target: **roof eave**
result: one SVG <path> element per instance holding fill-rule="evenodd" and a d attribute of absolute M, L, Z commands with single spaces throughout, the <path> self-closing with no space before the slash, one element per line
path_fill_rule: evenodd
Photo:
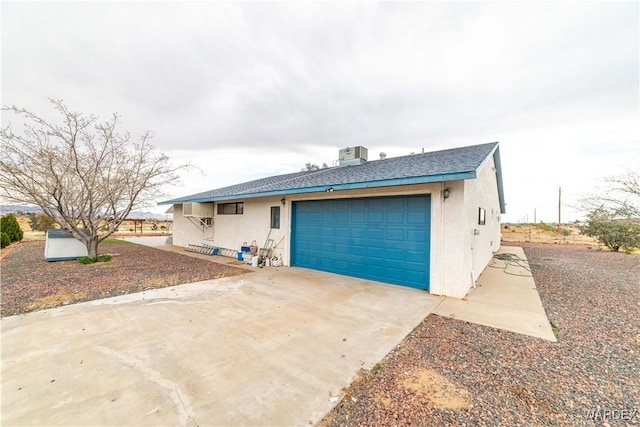
<path fill-rule="evenodd" d="M 275 196 L 282 196 L 296 194 L 303 194 L 319 192 L 335 191 L 385 187 L 405 185 L 425 184 L 429 183 L 453 181 L 469 179 L 475 179 L 477 175 L 475 170 L 471 171 L 415 177 L 400 178 L 362 182 L 341 184 L 330 184 L 319 186 L 257 192 L 238 193 L 233 195 L 218 197 L 196 198 L 184 200 L 175 199 L 158 203 L 161 205 L 168 204 L 199 203 L 264 197 Z"/>
<path fill-rule="evenodd" d="M 506 206 L 504 194 L 502 173 L 502 169 L 501 165 L 500 156 L 499 146 L 496 146 L 493 155 L 494 163 L 496 170 L 496 177 L 498 190 L 498 194 L 501 214 L 506 214 Z"/>

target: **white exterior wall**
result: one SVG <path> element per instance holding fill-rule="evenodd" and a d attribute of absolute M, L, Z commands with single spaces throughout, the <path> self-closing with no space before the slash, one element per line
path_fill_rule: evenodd
<path fill-rule="evenodd" d="M 492 170 L 493 162 L 492 157 L 479 173 L 478 179 L 473 180 L 352 190 L 335 191 L 330 193 L 322 192 L 285 196 L 285 206 L 281 202 L 282 196 L 254 199 L 229 200 L 224 203 L 244 201 L 244 213 L 240 215 L 218 215 L 214 208 L 214 231 L 213 240 L 203 240 L 203 231 L 182 216 L 182 205 L 174 205 L 174 245 L 186 247 L 188 243 L 205 243 L 225 248 L 238 249 L 243 242 L 250 244 L 255 239 L 259 247 L 263 247 L 268 235 L 278 245 L 273 254 L 280 258 L 285 266 L 290 265 L 291 209 L 293 201 L 362 197 L 395 196 L 418 194 L 431 194 L 431 241 L 424 244 L 430 244 L 430 293 L 463 298 L 500 244 L 499 211 L 496 177 Z M 281 206 L 280 229 L 270 230 L 270 206 Z M 477 214 L 479 205 L 487 210 L 487 225 L 481 226 L 479 235 L 474 236 L 473 229 L 477 228 Z M 442 193 L 445 188 L 449 189 L 449 197 L 445 200 Z"/>
<path fill-rule="evenodd" d="M 226 248 L 239 250 L 241 245 L 245 242 L 250 245 L 254 239 L 258 247 L 263 248 L 267 239 L 274 239 L 274 245 L 280 243 L 274 252 L 274 256 L 282 257 L 283 250 L 287 248 L 286 241 L 281 241 L 287 232 L 289 222 L 287 201 L 284 207 L 281 202 L 282 196 L 257 199 L 237 199 L 244 202 L 243 215 L 217 215 L 217 209 L 214 217 L 215 231 L 213 245 Z M 271 207 L 280 206 L 280 229 L 270 229 Z M 220 203 L 230 203 L 235 202 L 231 200 Z"/>
<path fill-rule="evenodd" d="M 440 214 L 438 227 L 442 234 L 440 246 L 432 246 L 433 251 L 439 250 L 442 256 L 438 265 L 431 268 L 439 268 L 441 272 L 441 280 L 437 289 L 432 286 L 431 293 L 457 297 L 463 297 L 471 285 L 470 276 L 471 264 L 467 256 L 468 240 L 468 234 L 466 228 L 465 201 L 464 193 L 465 187 L 464 181 L 450 181 L 442 184 L 443 189 L 449 189 L 449 198 L 440 197 Z"/>
<path fill-rule="evenodd" d="M 468 292 L 500 246 L 500 208 L 498 192 L 497 179 L 495 172 L 492 155 L 479 169 L 476 179 L 445 183 L 451 194 L 443 203 L 442 227 L 444 235 L 442 250 L 444 257 L 442 265 L 443 282 L 443 288 L 437 291 L 432 288 L 431 293 L 463 298 Z M 480 206 L 486 210 L 485 225 L 478 225 L 478 213 Z"/>
<path fill-rule="evenodd" d="M 255 239 L 258 247 L 263 247 L 268 237 L 274 240 L 274 245 L 281 241 L 288 229 L 289 220 L 288 215 L 288 207 L 281 204 L 282 197 L 273 197 L 269 198 L 228 200 L 220 203 L 244 202 L 242 215 L 218 215 L 216 202 L 213 211 L 213 234 L 202 224 L 195 224 L 189 219 L 183 216 L 182 205 L 174 205 L 174 224 L 173 245 L 185 247 L 189 244 L 198 244 L 203 243 L 224 248 L 239 250 L 243 242 L 250 244 Z M 273 205 L 281 207 L 280 229 L 272 229 L 270 235 L 270 209 Z M 286 243 L 286 238 L 276 249 L 274 254 L 280 258 Z"/>
<path fill-rule="evenodd" d="M 189 244 L 200 244 L 202 243 L 213 244 L 206 238 L 210 237 L 209 232 L 202 224 L 195 224 L 190 220 L 183 216 L 183 204 L 177 204 L 172 206 L 174 211 L 173 216 L 173 244 L 177 246 L 185 247 Z"/>
<path fill-rule="evenodd" d="M 465 182 L 465 190 L 467 214 L 467 220 L 472 231 L 469 235 L 470 241 L 472 274 L 474 282 L 490 261 L 494 254 L 500 247 L 500 204 L 497 189 L 497 181 L 496 172 L 493 156 L 490 156 L 480 168 L 476 179 Z M 481 226 L 478 222 L 479 207 L 485 209 L 485 224 Z"/>

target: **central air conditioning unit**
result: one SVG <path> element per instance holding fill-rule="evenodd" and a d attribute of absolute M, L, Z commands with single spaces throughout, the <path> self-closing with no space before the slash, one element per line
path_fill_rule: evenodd
<path fill-rule="evenodd" d="M 360 165 L 368 161 L 368 152 L 367 148 L 360 146 L 354 147 L 349 147 L 339 150 L 339 166 Z"/>

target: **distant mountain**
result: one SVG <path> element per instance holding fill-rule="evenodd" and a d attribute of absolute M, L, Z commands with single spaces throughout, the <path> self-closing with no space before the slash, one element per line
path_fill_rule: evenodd
<path fill-rule="evenodd" d="M 134 219 L 147 219 L 149 220 L 152 219 L 165 221 L 163 220 L 172 220 L 174 215 L 163 213 L 158 213 L 139 211 L 131 211 L 127 218 Z"/>
<path fill-rule="evenodd" d="M 42 213 L 42 209 L 37 206 L 29 205 L 0 205 L 0 212 L 3 216 L 10 213 L 15 214 L 22 213 L 20 214 L 36 213 L 34 214 Z"/>
<path fill-rule="evenodd" d="M 29 205 L 0 205 L 0 214 L 5 215 L 11 213 L 15 215 L 20 214 L 32 214 L 30 213 L 38 214 L 43 212 L 42 209 L 37 206 Z M 161 221 L 174 219 L 172 214 L 147 212 L 145 211 L 132 211 L 127 218 L 132 219 L 161 220 Z"/>

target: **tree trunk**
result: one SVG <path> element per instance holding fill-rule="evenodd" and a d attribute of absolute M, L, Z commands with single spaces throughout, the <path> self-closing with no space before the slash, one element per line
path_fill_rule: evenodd
<path fill-rule="evenodd" d="M 98 242 L 97 238 L 91 238 L 87 244 L 86 245 L 88 253 L 88 257 L 95 260 L 97 258 L 98 254 Z"/>

